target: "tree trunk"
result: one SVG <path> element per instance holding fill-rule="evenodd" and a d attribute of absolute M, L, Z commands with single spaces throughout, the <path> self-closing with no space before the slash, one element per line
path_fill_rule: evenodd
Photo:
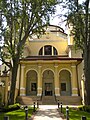
<path fill-rule="evenodd" d="M 89 0 L 86 0 L 85 6 L 86 4 L 85 8 L 86 6 L 85 10 L 86 14 L 85 12 L 85 42 L 84 46 L 85 44 L 84 48 L 85 46 L 84 51 L 84 64 L 85 72 L 84 70 L 85 78 L 85 103 L 86 105 L 90 105 L 90 40 L 88 36 L 89 34 L 88 30 L 89 28 L 88 29 L 89 25 Z"/>
<path fill-rule="evenodd" d="M 85 103 L 86 105 L 90 105 L 90 48 L 88 48 L 86 52 L 85 50 L 84 59 L 84 67 L 85 81 Z"/>
<path fill-rule="evenodd" d="M 9 106 L 11 104 L 14 104 L 15 91 L 16 85 L 16 81 L 18 68 L 19 59 L 18 58 L 14 58 L 16 59 L 13 59 L 13 65 L 12 72 L 11 81 L 10 90 L 8 102 Z"/>

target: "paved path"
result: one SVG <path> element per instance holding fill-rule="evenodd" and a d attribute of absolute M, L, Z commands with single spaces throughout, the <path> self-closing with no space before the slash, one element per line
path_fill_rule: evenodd
<path fill-rule="evenodd" d="M 57 110 L 57 106 L 55 105 L 40 105 L 39 108 L 38 112 L 36 113 L 33 119 L 34 120 L 64 120 L 66 119 L 62 119 L 61 115 Z"/>

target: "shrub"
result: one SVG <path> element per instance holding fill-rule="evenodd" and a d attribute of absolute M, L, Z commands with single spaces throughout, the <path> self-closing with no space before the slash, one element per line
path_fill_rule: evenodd
<path fill-rule="evenodd" d="M 84 111 L 89 112 L 90 114 L 90 106 L 84 106 Z"/>
<path fill-rule="evenodd" d="M 90 114 L 90 106 L 84 106 L 82 105 L 78 107 L 79 110 L 89 112 Z"/>
<path fill-rule="evenodd" d="M 1 109 L 1 112 L 7 112 L 20 109 L 20 105 L 19 104 L 16 104 L 12 105 L 6 106 Z"/>
<path fill-rule="evenodd" d="M 84 111 L 84 107 L 85 106 L 81 105 L 77 108 L 81 111 Z"/>

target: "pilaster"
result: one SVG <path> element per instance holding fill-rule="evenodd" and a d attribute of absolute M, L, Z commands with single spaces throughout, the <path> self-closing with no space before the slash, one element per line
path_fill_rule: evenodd
<path fill-rule="evenodd" d="M 25 73 L 24 75 L 25 71 L 24 73 L 25 66 L 23 64 L 21 67 L 21 77 L 20 90 L 20 96 L 25 96 L 25 90 L 24 79 L 25 75 L 24 77 Z"/>
<path fill-rule="evenodd" d="M 72 66 L 72 80 L 71 85 L 72 83 L 72 96 L 78 96 L 78 89 L 77 82 L 77 78 L 76 65 L 72 65 L 71 68 Z"/>
<path fill-rule="evenodd" d="M 56 96 L 60 96 L 60 93 L 59 82 L 58 70 L 58 66 L 57 65 L 53 66 L 55 67 L 55 72 L 54 76 L 55 84 L 55 94 Z"/>
<path fill-rule="evenodd" d="M 84 98 L 85 86 L 84 79 L 82 79 L 81 82 L 81 88 L 82 92 L 81 90 L 82 94 L 81 92 L 82 96 L 82 104 L 85 105 L 85 98 Z"/>
<path fill-rule="evenodd" d="M 37 84 L 38 82 L 37 87 L 37 96 L 41 96 L 42 94 L 42 81 L 41 70 L 42 66 L 39 65 L 38 68 L 38 80 Z"/>

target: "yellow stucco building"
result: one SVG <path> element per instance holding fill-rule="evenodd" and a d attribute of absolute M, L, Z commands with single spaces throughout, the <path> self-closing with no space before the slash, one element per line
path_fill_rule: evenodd
<path fill-rule="evenodd" d="M 59 100 L 61 96 L 62 97 L 65 98 L 65 96 L 69 97 L 71 99 L 74 97 L 78 99 L 79 98 L 80 99 L 81 87 L 80 83 L 81 81 L 82 69 L 81 71 L 82 65 L 81 66 L 82 59 L 82 55 L 80 51 L 79 50 L 75 52 L 75 50 L 73 47 L 73 39 L 68 32 L 68 36 L 66 33 L 65 34 L 63 29 L 57 26 L 51 25 L 49 25 L 46 30 L 46 33 L 38 38 L 35 35 L 28 39 L 25 45 L 23 56 L 22 60 L 21 58 L 20 60 L 20 64 L 18 76 L 18 80 L 17 80 L 20 85 L 19 86 L 20 92 L 20 96 L 56 96 Z"/>
<path fill-rule="evenodd" d="M 24 48 L 23 57 L 20 61 L 19 70 L 18 68 L 17 83 L 16 87 L 17 93 L 19 90 L 19 98 L 22 99 L 23 99 L 28 96 L 29 97 L 35 96 L 38 97 L 42 98 L 42 99 L 48 96 L 54 97 L 59 100 L 63 102 L 65 103 L 63 104 L 80 104 L 82 101 L 82 88 L 83 90 L 81 83 L 82 78 L 81 77 L 83 72 L 82 65 L 82 55 L 80 50 L 76 51 L 75 50 L 73 46 L 73 38 L 70 34 L 70 29 L 67 36 L 66 32 L 65 34 L 63 29 L 57 26 L 51 25 L 49 25 L 46 29 L 46 30 L 45 34 L 40 36 L 38 39 L 36 35 L 32 36 L 32 38 L 28 38 Z"/>

